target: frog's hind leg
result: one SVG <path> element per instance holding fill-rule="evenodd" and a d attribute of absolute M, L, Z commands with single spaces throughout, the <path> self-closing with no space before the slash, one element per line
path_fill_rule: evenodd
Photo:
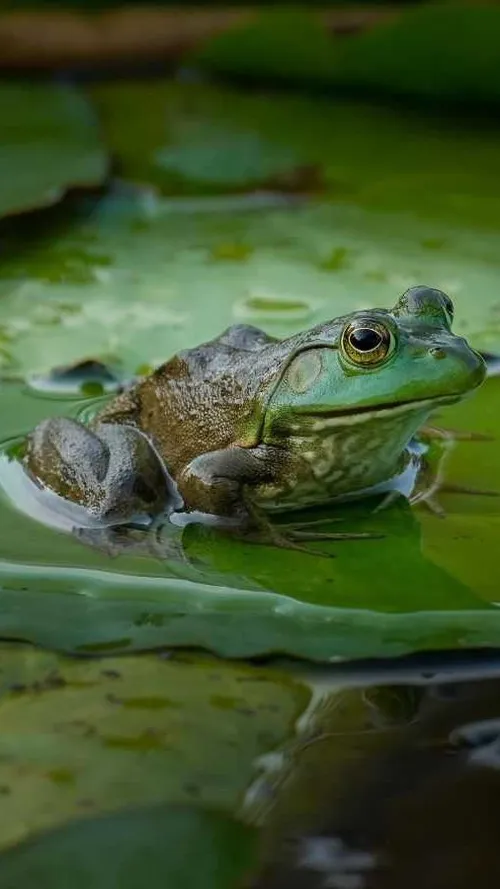
<path fill-rule="evenodd" d="M 42 486 L 51 490 L 65 499 L 85 508 L 91 516 L 108 523 L 131 520 L 137 513 L 155 515 L 164 506 L 168 496 L 168 481 L 163 465 L 150 443 L 139 430 L 127 425 L 99 424 L 92 430 L 70 418 L 51 418 L 40 423 L 28 437 L 24 462 L 29 472 Z"/>

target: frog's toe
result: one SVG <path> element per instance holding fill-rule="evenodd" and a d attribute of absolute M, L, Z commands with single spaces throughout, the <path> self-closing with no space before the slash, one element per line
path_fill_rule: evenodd
<path fill-rule="evenodd" d="M 304 531 L 299 530 L 288 532 L 292 539 L 317 541 L 324 540 L 329 540 L 344 541 L 351 540 L 380 539 L 386 536 L 378 533 L 366 532 L 334 532 Z"/>

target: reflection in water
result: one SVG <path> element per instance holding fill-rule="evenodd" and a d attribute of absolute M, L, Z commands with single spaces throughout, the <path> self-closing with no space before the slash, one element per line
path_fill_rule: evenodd
<path fill-rule="evenodd" d="M 312 716 L 304 739 L 298 738 L 285 775 L 274 781 L 280 789 L 272 810 L 268 811 L 261 844 L 261 864 L 248 885 L 255 889 L 443 889 L 493 889 L 500 884 L 500 857 L 497 852 L 500 825 L 500 683 L 498 661 L 491 670 L 483 661 L 484 679 L 453 679 L 453 668 L 447 677 L 423 680 L 428 667 L 415 674 L 417 684 L 357 686 L 341 684 L 324 697 Z M 387 682 L 398 682 L 397 670 L 387 672 Z"/>

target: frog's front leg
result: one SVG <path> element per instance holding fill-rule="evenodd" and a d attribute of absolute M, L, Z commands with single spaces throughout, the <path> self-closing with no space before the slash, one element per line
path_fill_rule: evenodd
<path fill-rule="evenodd" d="M 286 467 L 286 458 L 284 452 L 276 447 L 262 444 L 256 447 L 247 449 L 237 446 L 208 453 L 195 458 L 187 467 L 178 480 L 179 490 L 190 510 L 217 516 L 220 526 L 226 530 L 240 534 L 246 541 L 301 551 L 308 554 L 323 555 L 305 545 L 305 541 L 363 539 L 379 536 L 368 533 L 324 533 L 319 530 L 303 530 L 304 526 L 281 528 L 271 523 L 263 512 L 254 505 L 251 488 L 279 481 Z"/>
<path fill-rule="evenodd" d="M 164 508 L 169 495 L 169 481 L 163 465 L 150 442 L 139 430 L 129 425 L 97 423 L 92 430 L 76 421 L 66 418 L 53 418 L 41 422 L 28 437 L 24 463 L 31 475 L 40 483 L 62 497 L 83 507 L 94 517 L 107 523 L 131 521 L 136 516 L 155 515 Z"/>
<path fill-rule="evenodd" d="M 247 528 L 254 524 L 253 510 L 249 509 L 246 489 L 272 482 L 282 470 L 284 460 L 282 452 L 277 448 L 266 445 L 260 445 L 252 448 L 233 446 L 200 455 L 190 462 L 177 480 L 179 491 L 189 512 L 195 512 L 218 517 L 221 526 Z"/>

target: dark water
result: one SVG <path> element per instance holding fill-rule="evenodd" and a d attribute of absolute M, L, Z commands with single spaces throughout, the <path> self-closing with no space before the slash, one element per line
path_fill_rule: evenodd
<path fill-rule="evenodd" d="M 249 885 L 261 887 L 340 887 L 429 887 L 433 889 L 497 886 L 500 875 L 497 836 L 500 819 L 499 737 L 500 691 L 497 660 L 487 664 L 450 662 L 448 676 L 427 666 L 420 675 L 392 670 L 377 679 L 372 673 L 369 685 L 363 684 L 364 675 L 344 677 L 347 683 L 326 694 L 318 705 L 310 736 L 298 744 L 295 761 L 271 819 L 270 833 L 261 874 Z"/>

